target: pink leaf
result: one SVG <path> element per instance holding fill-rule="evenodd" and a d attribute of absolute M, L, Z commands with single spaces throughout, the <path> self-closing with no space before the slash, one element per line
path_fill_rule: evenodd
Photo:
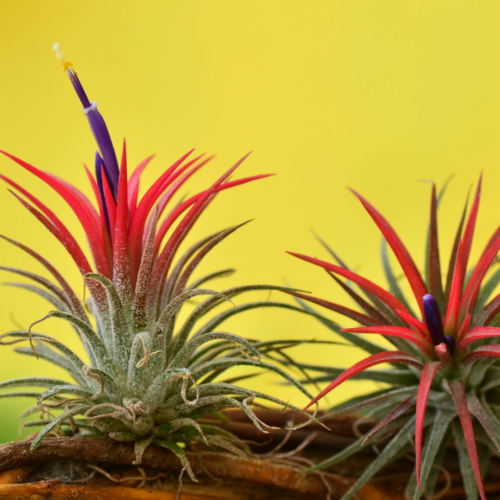
<path fill-rule="evenodd" d="M 500 328 L 490 327 L 481 326 L 470 329 L 463 338 L 459 342 L 457 346 L 457 351 L 462 353 L 469 347 L 472 342 L 483 339 L 487 338 L 491 338 L 500 337 Z"/>
<path fill-rule="evenodd" d="M 461 274 L 462 266 L 462 256 L 463 246 L 460 240 L 458 247 L 455 263 L 455 267 L 449 296 L 448 305 L 445 321 L 444 329 L 445 333 L 450 334 L 456 331 L 462 287 L 462 278 Z"/>
<path fill-rule="evenodd" d="M 475 438 L 473 430 L 473 426 L 467 403 L 465 387 L 461 380 L 456 380 L 452 381 L 448 381 L 448 385 L 456 406 L 462 427 L 472 467 L 480 495 L 482 500 L 486 500 L 484 488 L 482 480 L 477 451 Z"/>
<path fill-rule="evenodd" d="M 327 394 L 332 390 L 353 376 L 375 365 L 386 363 L 400 363 L 407 364 L 419 367 L 422 367 L 422 364 L 416 356 L 402 351 L 390 351 L 372 355 L 354 365 L 346 370 L 339 376 L 326 388 L 317 395 L 302 411 L 306 410 Z"/>
<path fill-rule="evenodd" d="M 426 325 L 415 318 L 411 315 L 405 312 L 400 310 L 396 310 L 396 312 L 406 323 L 415 328 L 416 331 L 422 334 L 425 338 L 429 339 L 429 333 Z"/>
<path fill-rule="evenodd" d="M 500 357 L 500 345 L 487 345 L 479 347 L 469 354 L 462 360 L 462 364 L 466 366 L 472 364 L 480 359 L 485 358 L 491 358 Z"/>
<path fill-rule="evenodd" d="M 291 295 L 316 304 L 343 315 L 356 321 L 361 324 L 369 326 L 379 324 L 377 321 L 370 317 L 357 311 L 351 309 L 322 299 L 307 295 L 296 292 L 286 292 Z"/>
<path fill-rule="evenodd" d="M 419 348 L 426 356 L 431 357 L 432 355 L 432 345 L 422 334 L 414 332 L 413 330 L 401 327 L 391 326 L 387 326 L 382 326 L 364 327 L 343 329 L 340 331 L 355 333 L 380 334 L 386 336 L 392 336 L 405 339 L 411 342 Z"/>
<path fill-rule="evenodd" d="M 397 234 L 387 221 L 376 209 L 357 193 L 353 191 L 370 215 L 381 231 L 397 258 L 406 276 L 421 310 L 423 315 L 422 302 L 422 297 L 428 293 L 427 289 L 413 260 Z"/>
<path fill-rule="evenodd" d="M 479 205 L 481 191 L 482 179 L 482 173 L 481 175 L 478 184 L 472 207 L 469 216 L 464 233 L 463 240 L 462 276 L 461 274 L 462 283 L 464 281 L 466 274 L 467 267 L 470 254 L 475 227 Z"/>
<path fill-rule="evenodd" d="M 418 488 L 420 488 L 421 453 L 422 451 L 422 438 L 425 414 L 428 396 L 433 379 L 438 369 L 442 366 L 443 362 L 429 361 L 424 365 L 422 372 L 418 390 L 416 410 L 415 444 L 416 458 L 416 471 Z"/>
<path fill-rule="evenodd" d="M 477 265 L 471 277 L 467 287 L 463 295 L 459 308 L 459 317 L 463 317 L 468 313 L 470 313 L 475 301 L 480 288 L 481 283 L 485 275 L 500 249 L 500 237 L 492 246 Z"/>
<path fill-rule="evenodd" d="M 398 309 L 409 314 L 409 311 L 393 296 L 382 288 L 368 280 L 346 269 L 315 258 L 308 257 L 304 255 L 291 252 L 287 252 L 288 254 L 323 268 L 336 274 L 344 277 L 354 282 L 366 290 L 372 293 L 394 311 Z"/>

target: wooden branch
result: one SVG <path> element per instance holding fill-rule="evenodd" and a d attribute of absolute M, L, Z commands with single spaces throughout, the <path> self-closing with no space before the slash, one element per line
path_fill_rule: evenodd
<path fill-rule="evenodd" d="M 34 465 L 55 461 L 74 461 L 93 464 L 113 464 L 130 465 L 134 459 L 133 444 L 116 442 L 108 438 L 46 438 L 36 450 L 30 451 L 31 439 L 7 444 L 0 447 L 0 471 L 28 465 Z M 246 481 L 256 484 L 297 492 L 315 494 L 326 494 L 326 487 L 318 476 L 313 474 L 307 475 L 297 473 L 288 466 L 261 460 L 253 460 L 220 453 L 186 453 L 196 476 L 211 476 L 222 479 Z M 144 453 L 142 465 L 153 469 L 168 470 L 178 474 L 182 467 L 176 456 L 168 450 L 152 444 Z M 372 500 L 385 500 L 389 498 L 378 489 L 372 486 L 366 486 L 359 495 L 359 499 Z M 341 494 L 351 486 L 353 481 L 332 475 L 327 478 L 335 491 Z"/>

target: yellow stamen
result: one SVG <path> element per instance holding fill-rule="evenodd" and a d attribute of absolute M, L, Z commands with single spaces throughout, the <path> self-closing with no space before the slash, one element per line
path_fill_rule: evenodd
<path fill-rule="evenodd" d="M 63 65 L 63 71 L 67 71 L 69 67 L 73 66 L 73 64 L 71 62 L 67 61 L 63 62 L 60 63 Z"/>

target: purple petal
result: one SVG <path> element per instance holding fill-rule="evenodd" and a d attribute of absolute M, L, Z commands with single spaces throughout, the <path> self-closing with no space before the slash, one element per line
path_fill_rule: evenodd
<path fill-rule="evenodd" d="M 116 200 L 119 176 L 119 168 L 115 152 L 109 132 L 102 116 L 97 109 L 97 102 L 90 102 L 76 73 L 71 68 L 67 71 L 70 78 L 71 82 L 84 108 L 83 110 L 89 122 L 90 127 L 98 146 L 103 159 L 104 169 L 111 189 Z"/>
<path fill-rule="evenodd" d="M 96 151 L 95 162 L 95 168 L 96 180 L 98 187 L 102 205 L 107 225 L 109 233 L 110 231 L 110 224 L 106 201 L 104 193 L 102 178 L 102 173 L 101 166 L 103 165 L 103 161 L 98 151 Z M 109 185 L 109 178 L 108 183 Z"/>
<path fill-rule="evenodd" d="M 441 316 L 437 302 L 431 294 L 426 294 L 423 298 L 423 310 L 426 323 L 434 344 L 434 345 L 438 345 L 446 341 L 443 328 Z"/>

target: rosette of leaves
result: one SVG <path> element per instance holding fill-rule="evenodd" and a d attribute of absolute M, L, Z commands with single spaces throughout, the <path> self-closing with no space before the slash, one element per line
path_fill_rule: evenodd
<path fill-rule="evenodd" d="M 474 266 L 468 265 L 480 199 L 480 181 L 469 213 L 464 209 L 454 241 L 445 280 L 442 274 L 438 241 L 437 208 L 444 190 L 437 196 L 434 185 L 432 191 L 424 278 L 396 232 L 382 215 L 362 197 L 355 193 L 383 235 L 382 262 L 388 284 L 387 290 L 355 273 L 325 244 L 337 264 L 298 254 L 291 254 L 326 270 L 358 306 L 358 310 L 292 291 L 304 308 L 311 311 L 306 301 L 324 307 L 359 323 L 361 327 L 342 329 L 332 321 L 320 320 L 352 344 L 370 355 L 349 369 L 301 364 L 302 368 L 317 373 L 311 378 L 318 383 L 336 377 L 310 404 L 316 402 L 348 379 L 373 380 L 386 384 L 386 388 L 351 400 L 333 408 L 335 415 L 361 412 L 366 418 L 378 421 L 374 428 L 346 449 L 317 466 L 315 470 L 335 464 L 359 451 L 363 445 L 379 437 L 389 442 L 342 499 L 348 500 L 383 467 L 415 449 L 416 467 L 406 489 L 406 497 L 415 499 L 434 495 L 439 468 L 451 440 L 455 443 L 468 500 L 486 498 L 482 478 L 487 469 L 490 453 L 499 456 L 500 422 L 500 369 L 498 362 L 500 355 L 500 294 L 493 294 L 500 281 L 500 269 L 495 268 L 500 247 L 500 226 L 492 235 Z M 387 243 L 392 250 L 402 269 L 414 296 L 414 308 L 403 292 L 389 261 Z M 381 346 L 358 334 L 379 334 L 393 344 L 393 351 Z M 386 364 L 389 368 L 372 370 L 378 364 Z"/>
<path fill-rule="evenodd" d="M 196 419 L 227 408 L 240 408 L 258 428 L 265 432 L 267 426 L 257 418 L 250 406 L 256 398 L 297 410 L 293 406 L 269 395 L 243 388 L 221 377 L 229 368 L 247 366 L 274 371 L 308 396 L 308 391 L 282 368 L 261 359 L 270 352 L 296 345 L 297 341 L 250 342 L 239 336 L 221 330 L 220 325 L 235 314 L 260 307 L 295 307 L 271 301 L 246 303 L 222 311 L 213 309 L 243 293 L 258 290 L 285 290 L 281 287 L 265 285 L 238 286 L 219 292 L 205 287 L 208 281 L 230 274 L 232 270 L 216 272 L 195 281 L 190 280 L 194 271 L 207 254 L 241 225 L 218 232 L 199 241 L 181 255 L 177 252 L 195 222 L 219 192 L 267 176 L 258 176 L 230 181 L 229 177 L 243 160 L 239 161 L 207 189 L 171 207 L 171 199 L 190 177 L 209 161 L 201 157 L 190 159 L 191 151 L 168 168 L 139 198 L 140 177 L 150 158 L 141 163 L 129 178 L 125 144 L 119 167 L 107 127 L 95 104 L 89 101 L 71 64 L 63 60 L 63 64 L 82 104 L 99 149 L 96 155 L 95 176 L 86 170 L 95 196 L 97 209 L 78 188 L 7 153 L 3 153 L 51 187 L 69 205 L 85 231 L 93 258 L 92 265 L 70 231 L 50 209 L 28 191 L 5 176 L 0 176 L 17 191 L 14 195 L 65 247 L 81 272 L 90 293 L 86 309 L 60 272 L 46 259 L 24 244 L 2 237 L 34 258 L 53 276 L 55 282 L 28 271 L 7 267 L 0 268 L 27 278 L 31 283 L 12 283 L 46 298 L 56 308 L 35 324 L 53 317 L 69 323 L 81 340 L 88 358 L 88 364 L 56 338 L 29 329 L 9 332 L 2 336 L 2 345 L 29 340 L 31 347 L 15 348 L 18 353 L 44 359 L 66 370 L 73 379 L 73 383 L 41 376 L 4 381 L 0 388 L 41 387 L 43 392 L 4 392 L 1 397 L 28 396 L 37 397 L 37 405 L 25 414 L 41 411 L 48 417 L 28 424 L 45 425 L 31 444 L 35 449 L 46 435 L 66 424 L 84 433 L 97 433 L 119 441 L 133 441 L 135 445 L 137 464 L 148 445 L 153 442 L 170 449 L 179 457 L 191 477 L 195 479 L 180 443 L 196 443 L 240 453 L 244 444 L 218 429 L 200 425 Z M 181 321 L 178 314 L 191 298 L 206 297 Z M 58 416 L 52 416 L 55 408 L 64 410 Z"/>

